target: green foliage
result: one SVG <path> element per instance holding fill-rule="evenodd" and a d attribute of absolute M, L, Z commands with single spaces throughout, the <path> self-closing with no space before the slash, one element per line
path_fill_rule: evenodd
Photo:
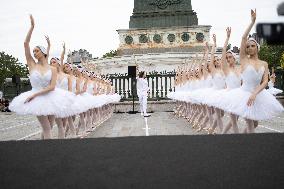
<path fill-rule="evenodd" d="M 111 51 L 103 55 L 103 58 L 112 57 L 117 56 L 117 50 L 111 50 Z"/>
<path fill-rule="evenodd" d="M 273 67 L 278 69 L 281 68 L 281 59 L 283 59 L 282 55 L 283 55 L 284 51 L 284 45 L 273 46 L 267 45 L 262 45 L 259 52 L 259 58 L 262 60 L 266 61 L 269 65 L 269 67 Z M 282 60 L 282 61 L 283 62 L 284 60 Z"/>
<path fill-rule="evenodd" d="M 230 50 L 232 45 L 230 44 L 228 44 L 227 47 L 226 51 L 227 49 L 227 51 Z"/>
<path fill-rule="evenodd" d="M 284 52 L 283 52 L 280 62 L 281 69 L 284 69 Z"/>
<path fill-rule="evenodd" d="M 10 78 L 14 75 L 17 75 L 21 77 L 25 77 L 26 78 L 28 74 L 28 70 L 27 65 L 21 64 L 18 59 L 14 57 L 11 55 L 5 54 L 5 52 L 0 52 L 0 88 L 2 87 L 4 82 L 6 78 Z"/>

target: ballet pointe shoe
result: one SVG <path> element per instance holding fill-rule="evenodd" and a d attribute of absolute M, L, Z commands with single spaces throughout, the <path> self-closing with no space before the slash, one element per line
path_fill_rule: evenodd
<path fill-rule="evenodd" d="M 198 129 L 197 128 L 197 132 L 201 132 L 203 129 L 201 125 L 200 125 Z"/>
<path fill-rule="evenodd" d="M 208 134 L 211 135 L 215 135 L 216 133 L 215 129 L 213 129 L 209 128 L 208 130 Z"/>
<path fill-rule="evenodd" d="M 76 132 L 77 137 L 79 134 L 80 128 L 78 126 L 75 130 Z"/>
<path fill-rule="evenodd" d="M 199 126 L 199 125 L 198 121 L 194 121 L 193 128 L 193 129 L 197 129 Z"/>

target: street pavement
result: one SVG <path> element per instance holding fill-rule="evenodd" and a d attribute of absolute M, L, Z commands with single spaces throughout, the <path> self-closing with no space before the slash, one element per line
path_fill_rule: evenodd
<path fill-rule="evenodd" d="M 204 132 L 197 132 L 191 128 L 191 125 L 184 119 L 175 117 L 172 112 L 153 112 L 151 117 L 147 118 L 142 117 L 140 113 L 134 114 L 129 114 L 125 113 L 121 114 L 115 114 L 96 128 L 85 137 L 89 138 L 114 137 L 142 136 L 165 135 L 196 135 L 207 134 Z M 36 140 L 40 138 L 41 129 L 37 120 L 34 116 L 20 116 L 13 113 L 0 113 L 0 141 L 19 140 Z M 256 130 L 257 133 L 284 133 L 284 113 L 268 121 L 261 121 L 258 128 Z M 244 119 L 240 119 L 238 123 L 241 131 L 245 125 Z M 57 138 L 57 128 L 55 125 L 52 131 L 53 138 Z M 224 124 L 228 123 L 228 116 L 226 115 L 224 119 Z"/>

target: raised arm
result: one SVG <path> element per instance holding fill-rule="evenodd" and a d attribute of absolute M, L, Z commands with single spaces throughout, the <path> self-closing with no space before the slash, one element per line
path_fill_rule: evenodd
<path fill-rule="evenodd" d="M 208 43 L 206 41 L 206 44 L 204 48 L 203 57 L 202 61 L 205 63 L 207 63 L 208 59 L 209 51 Z"/>
<path fill-rule="evenodd" d="M 251 10 L 251 22 L 247 29 L 246 30 L 242 37 L 242 40 L 240 50 L 240 60 L 244 59 L 245 57 L 246 59 L 246 48 L 247 38 L 251 30 L 255 23 L 256 19 L 256 8 L 255 11 Z M 241 63 L 242 65 L 242 61 L 240 61 Z"/>
<path fill-rule="evenodd" d="M 48 36 L 46 35 L 45 37 L 48 45 L 47 48 L 47 54 L 46 59 L 48 60 L 50 52 L 50 48 L 51 44 L 50 46 L 50 40 Z"/>
<path fill-rule="evenodd" d="M 35 25 L 33 16 L 31 14 L 30 16 L 31 26 L 28 32 L 24 42 L 25 54 L 26 59 L 28 67 L 29 67 L 29 69 L 33 67 L 35 65 L 35 61 L 32 56 L 30 50 L 30 45 L 29 45 L 33 30 Z"/>
<path fill-rule="evenodd" d="M 227 37 L 223 47 L 221 61 L 221 68 L 222 68 L 224 72 L 226 72 L 228 68 L 228 66 L 226 62 L 226 58 L 227 48 L 231 33 L 231 28 L 229 27 L 228 26 L 226 30 L 227 36 Z"/>
<path fill-rule="evenodd" d="M 213 45 L 211 51 L 211 56 L 209 65 L 210 69 L 210 70 L 214 72 L 215 70 L 214 60 L 215 58 L 215 53 L 214 55 L 216 48 L 216 36 L 217 35 L 213 34 Z"/>
<path fill-rule="evenodd" d="M 63 64 L 64 60 L 64 58 L 66 50 L 65 46 L 65 42 L 63 42 L 63 50 L 61 54 L 60 60 L 61 66 L 61 70 L 63 70 L 64 66 L 64 62 Z"/>

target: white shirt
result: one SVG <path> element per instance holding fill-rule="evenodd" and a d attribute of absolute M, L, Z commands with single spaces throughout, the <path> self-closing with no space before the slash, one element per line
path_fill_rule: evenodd
<path fill-rule="evenodd" d="M 141 95 L 146 95 L 147 97 L 147 93 L 150 89 L 148 86 L 148 84 L 147 79 L 141 78 L 137 78 L 137 91 L 138 97 L 143 96 Z"/>

